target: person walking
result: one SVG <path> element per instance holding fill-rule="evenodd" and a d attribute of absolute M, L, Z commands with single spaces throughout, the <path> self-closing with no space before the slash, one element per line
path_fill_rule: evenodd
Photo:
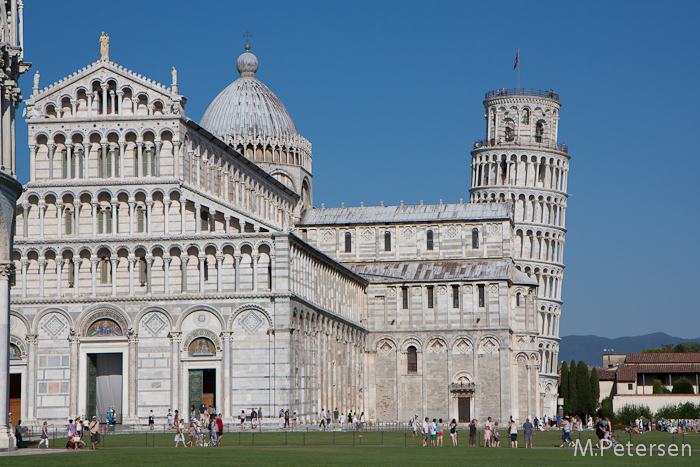
<path fill-rule="evenodd" d="M 169 409 L 167 416 L 166 415 L 168 425 L 168 429 L 172 429 L 173 427 L 173 416 L 172 409 Z"/>
<path fill-rule="evenodd" d="M 217 416 L 216 420 L 217 432 L 217 437 L 219 445 L 221 445 L 222 438 L 223 436 L 223 424 L 222 415 L 220 412 Z"/>
<path fill-rule="evenodd" d="M 251 425 L 252 429 L 255 429 L 257 424 L 257 412 L 255 408 L 253 408 L 251 412 Z"/>
<path fill-rule="evenodd" d="M 531 422 L 530 424 L 529 418 L 526 418 L 526 422 L 523 425 L 525 447 L 527 450 L 528 446 L 531 450 L 532 448 L 533 426 Z"/>
<path fill-rule="evenodd" d="M 75 421 L 75 435 L 80 436 L 82 436 L 83 426 L 80 416 L 78 416 Z"/>
<path fill-rule="evenodd" d="M 14 436 L 15 434 L 17 448 L 25 448 L 22 435 L 23 428 L 21 425 L 22 421 L 18 419 L 18 422 L 14 429 Z"/>
<path fill-rule="evenodd" d="M 96 416 L 93 416 L 91 422 L 89 426 L 92 446 L 92 449 L 95 450 L 97 445 L 100 441 L 100 424 Z"/>
<path fill-rule="evenodd" d="M 245 429 L 245 423 L 246 417 L 245 412 L 246 411 L 242 410 L 240 416 L 239 414 L 240 424 L 240 429 L 243 430 Z"/>
<path fill-rule="evenodd" d="M 150 410 L 149 416 L 148 418 L 149 430 L 153 431 L 154 429 L 155 419 L 154 415 L 153 410 Z"/>
<path fill-rule="evenodd" d="M 326 411 L 326 425 L 329 429 L 331 425 L 331 413 L 330 409 Z"/>
<path fill-rule="evenodd" d="M 509 425 L 509 429 L 511 442 L 511 448 L 516 448 L 518 447 L 517 434 L 517 425 L 511 416 L 511 421 Z"/>
<path fill-rule="evenodd" d="M 421 431 L 423 439 L 423 447 L 426 447 L 427 445 L 429 434 L 429 418 L 425 417 L 421 427 Z"/>
<path fill-rule="evenodd" d="M 430 445 L 431 447 L 435 447 L 436 445 L 437 433 L 437 426 L 436 419 L 433 419 L 429 426 L 430 441 Z"/>
<path fill-rule="evenodd" d="M 489 417 L 485 425 L 484 434 L 484 447 L 491 447 L 491 436 L 492 432 L 491 417 Z"/>
<path fill-rule="evenodd" d="M 500 447 L 500 441 L 499 426 L 498 422 L 495 422 L 494 425 L 492 437 L 492 446 L 495 447 Z"/>
<path fill-rule="evenodd" d="M 41 430 L 39 448 L 40 448 L 42 444 L 46 444 L 46 448 L 48 449 L 49 447 L 49 443 L 48 428 L 47 421 L 44 421 Z"/>
<path fill-rule="evenodd" d="M 562 425 L 562 443 L 559 447 L 573 446 L 573 442 L 570 435 L 571 428 L 571 424 L 569 416 L 565 416 L 563 420 Z"/>
<path fill-rule="evenodd" d="M 333 416 L 334 422 L 335 423 L 337 424 L 339 420 L 339 411 L 337 407 L 336 407 L 333 412 Z"/>
<path fill-rule="evenodd" d="M 181 441 L 183 443 L 183 447 L 187 447 L 184 436 L 184 421 L 180 420 L 178 425 L 176 425 L 176 434 L 174 439 L 175 443 L 176 449 Z"/>
<path fill-rule="evenodd" d="M 326 425 L 326 416 L 325 411 L 322 407 L 320 414 L 320 419 L 319 428 L 322 427 L 323 427 L 325 431 Z"/>
<path fill-rule="evenodd" d="M 450 424 L 450 434 L 453 446 L 456 447 L 458 446 L 457 437 L 457 423 L 455 419 L 453 419 Z"/>
<path fill-rule="evenodd" d="M 471 447 L 475 447 L 477 442 L 476 437 L 477 439 L 477 427 L 476 425 L 478 421 L 477 419 L 473 419 L 470 424 L 469 427 L 469 446 Z"/>

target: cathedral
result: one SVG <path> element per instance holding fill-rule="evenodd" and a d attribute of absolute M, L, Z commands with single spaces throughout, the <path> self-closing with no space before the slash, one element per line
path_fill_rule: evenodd
<path fill-rule="evenodd" d="M 492 91 L 484 96 L 486 135 L 472 147 L 469 202 L 456 204 L 314 208 L 311 143 L 300 134 L 282 101 L 257 78 L 259 63 L 248 44 L 236 63 L 239 76 L 212 101 L 199 123 L 187 117 L 175 70 L 169 87 L 119 65 L 109 58 L 109 39 L 103 32 L 100 59 L 43 89 L 36 74 L 26 109 L 31 177 L 17 203 L 10 316 L 10 411 L 28 425 L 96 414 L 102 421 L 113 406 L 120 424 L 144 424 L 151 409 L 161 418 L 171 409 L 184 412 L 203 403 L 214 406 L 229 423 L 242 411 L 260 407 L 265 417 L 275 417 L 281 408 L 296 411 L 302 423 L 315 422 L 321 409 L 364 412 L 367 421 L 392 422 L 427 416 L 468 422 L 471 418 L 505 420 L 556 414 L 558 325 L 560 315 L 569 156 L 566 146 L 557 143 L 560 101 L 556 92 L 520 89 Z"/>

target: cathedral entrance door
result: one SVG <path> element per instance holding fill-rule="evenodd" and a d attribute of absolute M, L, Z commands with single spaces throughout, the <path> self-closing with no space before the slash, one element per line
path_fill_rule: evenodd
<path fill-rule="evenodd" d="M 22 394 L 21 389 L 21 382 L 22 374 L 10 374 L 9 397 L 9 411 L 12 415 L 12 426 L 15 426 L 21 418 L 21 398 Z"/>
<path fill-rule="evenodd" d="M 194 406 L 197 412 L 199 408 L 202 404 L 209 406 L 215 407 L 216 403 L 216 369 L 198 369 L 194 370 L 189 370 L 189 399 L 190 407 Z"/>
<path fill-rule="evenodd" d="M 467 423 L 471 421 L 470 411 L 471 397 L 458 397 L 458 423 Z"/>
<path fill-rule="evenodd" d="M 87 415 L 89 420 L 95 415 L 103 423 L 107 422 L 108 414 L 113 407 L 114 418 L 113 423 L 122 423 L 122 391 L 123 387 L 122 372 L 122 353 L 97 353 L 95 354 L 87 354 Z"/>

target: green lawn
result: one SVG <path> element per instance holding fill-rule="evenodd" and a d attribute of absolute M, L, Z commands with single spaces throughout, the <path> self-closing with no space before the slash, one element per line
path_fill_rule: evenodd
<path fill-rule="evenodd" d="M 565 462 L 574 465 L 638 465 L 642 462 L 647 465 L 697 465 L 696 456 L 700 457 L 700 434 L 687 434 L 684 441 L 698 451 L 693 451 L 690 457 L 663 457 L 657 455 L 640 459 L 634 456 L 619 457 L 609 450 L 595 457 L 574 456 L 574 449 L 557 449 L 560 442 L 560 432 L 538 433 L 534 439 L 534 445 L 545 449 L 528 450 L 505 447 L 495 449 L 452 447 L 449 437 L 445 437 L 445 446 L 441 448 L 423 448 L 419 439 L 406 432 L 386 432 L 382 434 L 374 432 L 354 433 L 335 433 L 335 447 L 333 434 L 320 432 L 266 433 L 235 432 L 224 435 L 224 448 L 173 448 L 173 434 L 109 435 L 98 452 L 72 453 L 4 458 L 0 457 L 0 463 L 14 466 L 31 465 L 73 466 L 85 464 L 100 465 L 191 465 L 205 463 L 210 465 L 295 466 L 350 466 L 379 465 L 383 466 L 468 465 L 472 466 L 485 465 L 491 466 L 504 462 L 525 466 L 537 466 Z M 632 435 L 632 443 L 646 445 L 663 443 L 680 445 L 683 438 L 663 433 Z M 582 443 L 594 438 L 592 433 L 586 432 L 580 434 Z M 618 440 L 627 444 L 629 436 L 618 435 Z M 468 442 L 467 432 L 461 432 L 461 442 Z M 56 447 L 65 446 L 65 440 L 56 440 Z M 502 432 L 502 446 L 509 446 L 506 438 Z M 576 440 L 580 436 L 577 431 L 571 436 Z"/>

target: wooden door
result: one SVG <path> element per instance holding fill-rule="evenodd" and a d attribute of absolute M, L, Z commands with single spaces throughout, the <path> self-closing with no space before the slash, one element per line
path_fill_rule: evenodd
<path fill-rule="evenodd" d="M 471 398 L 467 397 L 458 397 L 458 411 L 459 423 L 467 423 L 471 421 L 470 412 L 470 406 Z"/>

